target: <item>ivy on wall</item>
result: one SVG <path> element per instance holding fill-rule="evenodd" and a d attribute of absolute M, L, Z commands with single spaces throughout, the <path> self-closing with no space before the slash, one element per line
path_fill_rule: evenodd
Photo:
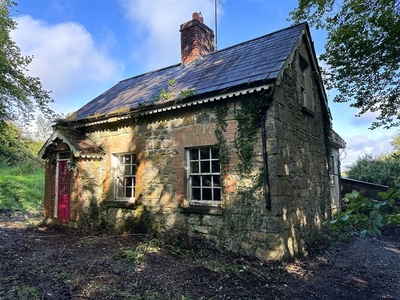
<path fill-rule="evenodd" d="M 256 132 L 260 130 L 262 112 L 264 105 L 264 99 L 263 95 L 257 94 L 255 95 L 249 95 L 240 99 L 240 106 L 235 109 L 235 118 L 238 123 L 238 130 L 235 141 L 235 145 L 238 150 L 239 161 L 238 166 L 240 173 L 250 173 L 252 166 L 252 158 L 255 146 L 260 137 Z"/>

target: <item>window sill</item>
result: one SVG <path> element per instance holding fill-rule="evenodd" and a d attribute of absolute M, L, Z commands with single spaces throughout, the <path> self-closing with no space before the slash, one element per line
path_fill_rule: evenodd
<path fill-rule="evenodd" d="M 218 215 L 222 215 L 222 213 L 223 211 L 221 207 L 209 206 L 200 206 L 192 205 L 188 207 L 180 207 L 179 210 L 182 213 L 192 213 L 199 214 Z"/>
<path fill-rule="evenodd" d="M 311 116 L 311 117 L 315 117 L 315 113 L 310 109 L 305 106 L 302 106 L 302 110 L 301 108 L 302 112 L 303 112 Z"/>
<path fill-rule="evenodd" d="M 106 207 L 115 208 L 121 208 L 134 209 L 138 207 L 138 204 L 134 202 L 122 201 L 108 201 L 104 203 Z"/>

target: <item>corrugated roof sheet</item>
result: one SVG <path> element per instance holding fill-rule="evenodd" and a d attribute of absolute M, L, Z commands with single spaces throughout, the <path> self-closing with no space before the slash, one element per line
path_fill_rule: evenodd
<path fill-rule="evenodd" d="M 90 116 L 110 114 L 122 109 L 131 109 L 136 107 L 140 104 L 149 103 L 158 95 L 162 89 L 168 90 L 168 81 L 174 80 L 172 87 L 173 92 L 170 99 L 178 99 L 180 91 L 195 90 L 197 95 L 223 91 L 244 84 L 249 84 L 263 80 L 272 80 L 276 79 L 293 49 L 297 44 L 307 24 L 303 23 L 248 41 L 239 44 L 210 54 L 192 64 L 184 66 L 178 64 L 121 81 L 111 88 L 91 101 L 76 112 L 75 119 L 83 119 Z"/>

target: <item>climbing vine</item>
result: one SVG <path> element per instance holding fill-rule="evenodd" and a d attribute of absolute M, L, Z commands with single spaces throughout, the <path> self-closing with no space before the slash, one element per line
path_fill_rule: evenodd
<path fill-rule="evenodd" d="M 241 173 L 249 173 L 252 166 L 252 158 L 255 146 L 259 138 L 257 132 L 260 127 L 261 121 L 262 111 L 264 103 L 264 97 L 261 95 L 252 95 L 250 96 L 242 97 L 240 101 L 240 107 L 235 109 L 235 117 L 238 123 L 238 132 L 235 141 L 235 145 L 238 150 L 238 155 L 239 159 L 238 168 Z"/>
<path fill-rule="evenodd" d="M 214 111 L 216 118 L 217 123 L 216 125 L 215 134 L 218 142 L 218 146 L 220 150 L 219 158 L 221 166 L 222 171 L 225 172 L 227 169 L 229 165 L 229 149 L 226 142 L 225 134 L 227 125 L 226 121 L 226 117 L 228 113 L 228 107 L 225 103 L 221 105 L 216 105 L 214 109 Z"/>

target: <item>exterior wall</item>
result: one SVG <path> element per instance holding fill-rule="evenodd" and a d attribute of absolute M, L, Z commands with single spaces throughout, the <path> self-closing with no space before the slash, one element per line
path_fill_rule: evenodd
<path fill-rule="evenodd" d="M 268 159 L 271 172 L 270 180 L 271 196 L 271 214 L 282 218 L 279 231 L 284 250 L 292 255 L 305 250 L 306 245 L 310 243 L 314 238 L 323 221 L 329 216 L 330 202 L 327 149 L 325 137 L 326 130 L 330 130 L 328 117 L 326 113 L 324 117 L 322 104 L 314 81 L 312 87 L 313 111 L 304 110 L 300 89 L 301 81 L 299 59 L 300 53 L 304 59 L 309 60 L 304 44 L 294 55 L 293 62 L 286 70 L 281 84 L 276 90 L 274 101 L 267 115 L 267 145 Z"/>
<path fill-rule="evenodd" d="M 51 219 L 54 217 L 54 213 L 56 194 L 55 188 L 56 182 L 56 165 L 55 161 L 51 160 L 47 160 L 45 163 L 45 175 L 46 181 L 45 179 L 44 204 L 44 218 L 47 219 Z"/>
<path fill-rule="evenodd" d="M 252 147 L 253 151 L 248 171 L 244 172 L 240 168 L 238 136 L 239 119 L 238 114 L 243 98 L 230 99 L 168 112 L 120 121 L 114 120 L 86 128 L 86 134 L 108 153 L 101 159 L 80 159 L 74 172 L 74 184 L 71 208 L 71 219 L 79 223 L 89 224 L 96 223 L 123 229 L 144 230 L 145 226 L 164 234 L 182 235 L 209 240 L 219 248 L 256 256 L 262 259 L 282 259 L 291 257 L 306 250 L 307 244 L 311 242 L 323 221 L 329 215 L 330 195 L 326 140 L 324 136 L 327 125 L 316 87 L 312 86 L 314 105 L 312 110 L 304 111 L 300 89 L 301 83 L 299 53 L 308 60 L 306 48 L 301 48 L 295 54 L 293 62 L 286 70 L 280 85 L 276 87 L 272 101 L 266 113 L 266 135 L 269 184 L 271 208 L 266 209 L 266 196 L 263 189 L 264 179 L 261 123 L 254 134 L 258 138 Z M 222 207 L 191 207 L 186 198 L 185 147 L 210 146 L 217 144 L 226 148 L 228 159 L 223 168 L 222 180 L 224 185 Z M 114 202 L 113 165 L 113 154 L 135 152 L 138 160 L 136 203 Z M 224 118 L 224 143 L 218 140 L 214 130 L 221 125 L 216 113 L 226 105 L 228 110 Z M 268 97 L 261 94 L 256 97 L 263 97 L 266 102 Z"/>

